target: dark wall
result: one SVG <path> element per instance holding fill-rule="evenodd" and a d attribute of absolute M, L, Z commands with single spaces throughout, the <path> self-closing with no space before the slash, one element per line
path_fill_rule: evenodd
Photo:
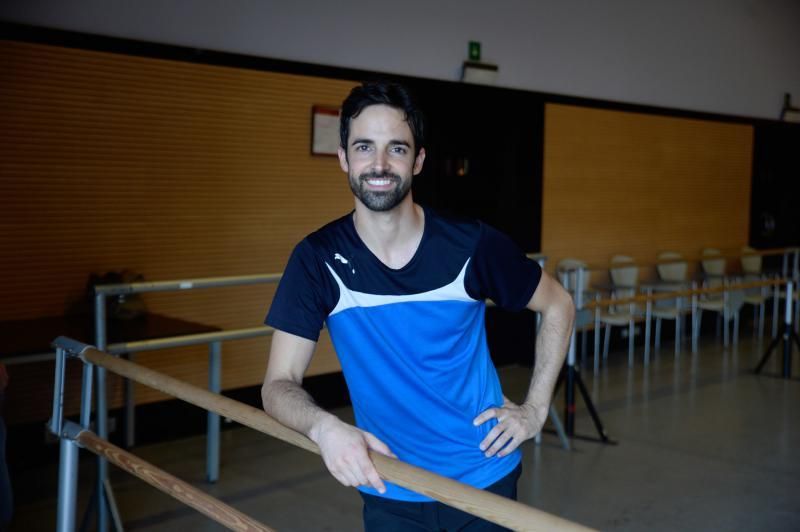
<path fill-rule="evenodd" d="M 771 122 L 756 124 L 754 139 L 750 237 L 750 246 L 757 248 L 776 248 L 800 245 L 800 124 Z M 770 266 L 779 266 L 776 262 Z"/>
<path fill-rule="evenodd" d="M 485 86 L 430 83 L 418 86 L 419 100 L 429 122 L 426 145 L 427 157 L 423 173 L 414 181 L 415 200 L 447 213 L 480 219 L 508 234 L 526 252 L 540 251 L 541 237 L 541 211 L 543 124 L 544 99 L 537 95 Z"/>

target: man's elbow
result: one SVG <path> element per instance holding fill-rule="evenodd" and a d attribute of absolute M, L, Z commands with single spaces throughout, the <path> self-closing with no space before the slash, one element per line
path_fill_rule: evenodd
<path fill-rule="evenodd" d="M 555 292 L 550 305 L 548 305 L 547 314 L 554 320 L 564 324 L 566 330 L 570 331 L 574 323 L 576 312 L 576 308 L 572 298 L 567 291 L 560 287 Z"/>
<path fill-rule="evenodd" d="M 270 411 L 269 406 L 270 400 L 269 402 L 270 384 L 266 379 L 262 385 L 261 390 L 262 407 L 268 414 Z"/>
<path fill-rule="evenodd" d="M 572 298 L 565 289 L 563 292 L 562 304 L 564 308 L 564 312 L 568 320 L 571 329 L 575 319 L 576 313 L 576 308 L 574 302 Z"/>
<path fill-rule="evenodd" d="M 265 379 L 262 385 L 261 390 L 262 407 L 268 414 L 272 414 L 273 410 L 273 403 L 274 403 L 276 394 L 280 393 L 280 382 L 274 379 Z"/>

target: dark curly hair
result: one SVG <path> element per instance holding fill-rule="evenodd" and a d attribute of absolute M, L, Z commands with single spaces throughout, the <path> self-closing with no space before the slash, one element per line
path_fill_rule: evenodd
<path fill-rule="evenodd" d="M 364 108 L 373 105 L 387 105 L 403 111 L 405 115 L 405 119 L 409 126 L 413 135 L 415 156 L 419 154 L 424 142 L 424 117 L 408 90 L 403 86 L 393 82 L 376 81 L 372 82 L 365 82 L 353 88 L 348 96 L 343 102 L 340 120 L 340 145 L 346 152 L 351 120 L 359 115 Z"/>

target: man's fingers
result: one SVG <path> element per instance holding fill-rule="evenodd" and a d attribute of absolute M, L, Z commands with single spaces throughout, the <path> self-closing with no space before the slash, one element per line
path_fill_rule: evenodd
<path fill-rule="evenodd" d="M 498 457 L 503 457 L 509 454 L 514 451 L 518 447 L 519 447 L 522 442 L 522 440 L 516 437 L 512 437 L 509 441 L 504 448 L 501 449 L 497 454 Z"/>
<path fill-rule="evenodd" d="M 340 482 L 343 485 L 349 487 L 356 487 L 360 484 L 352 473 L 349 469 L 329 469 L 329 470 L 336 480 Z"/>
<path fill-rule="evenodd" d="M 485 456 L 489 457 L 493 456 L 506 446 L 506 445 L 512 437 L 507 430 L 502 433 L 502 434 L 495 439 L 493 444 L 485 451 Z"/>
<path fill-rule="evenodd" d="M 359 475 L 363 477 L 361 485 L 368 485 L 379 491 L 381 494 L 385 492 L 386 488 L 369 456 L 366 454 L 359 458 L 358 464 L 355 464 L 358 469 Z"/>
<path fill-rule="evenodd" d="M 398 458 L 390 449 L 387 445 L 375 436 L 373 434 L 365 432 L 364 435 L 368 445 L 370 449 L 371 449 L 382 454 L 394 458 Z"/>
<path fill-rule="evenodd" d="M 481 413 L 473 420 L 473 425 L 478 426 L 489 420 L 498 416 L 498 409 L 494 408 L 490 408 Z"/>
<path fill-rule="evenodd" d="M 486 451 L 490 446 L 504 431 L 504 427 L 500 424 L 498 424 L 490 430 L 490 431 L 482 441 L 479 446 L 481 451 Z"/>
<path fill-rule="evenodd" d="M 329 424 L 326 431 L 320 433 L 318 444 L 326 466 L 333 476 L 341 483 L 346 486 L 370 486 L 382 493 L 386 491 L 385 485 L 381 479 L 369 455 L 370 449 L 385 455 L 396 458 L 387 445 L 374 436 L 353 426 L 340 422 L 337 418 L 336 423 Z"/>
<path fill-rule="evenodd" d="M 382 494 L 386 491 L 385 485 L 379 475 L 377 471 L 373 465 L 366 473 L 368 484 Z"/>

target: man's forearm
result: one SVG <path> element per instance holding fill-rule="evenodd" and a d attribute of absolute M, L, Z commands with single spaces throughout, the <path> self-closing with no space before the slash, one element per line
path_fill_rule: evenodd
<path fill-rule="evenodd" d="M 317 405 L 306 391 L 298 384 L 289 380 L 274 380 L 262 386 L 262 399 L 264 410 L 271 416 L 283 424 L 307 436 L 317 442 L 315 430 L 325 419 L 336 417 Z"/>
<path fill-rule="evenodd" d="M 542 313 L 542 321 L 540 330 L 536 340 L 536 357 L 533 375 L 525 403 L 543 409 L 548 409 L 551 400 L 554 387 L 564 361 L 571 335 L 575 313 L 573 304 L 570 299 L 558 305 L 554 305 Z"/>

